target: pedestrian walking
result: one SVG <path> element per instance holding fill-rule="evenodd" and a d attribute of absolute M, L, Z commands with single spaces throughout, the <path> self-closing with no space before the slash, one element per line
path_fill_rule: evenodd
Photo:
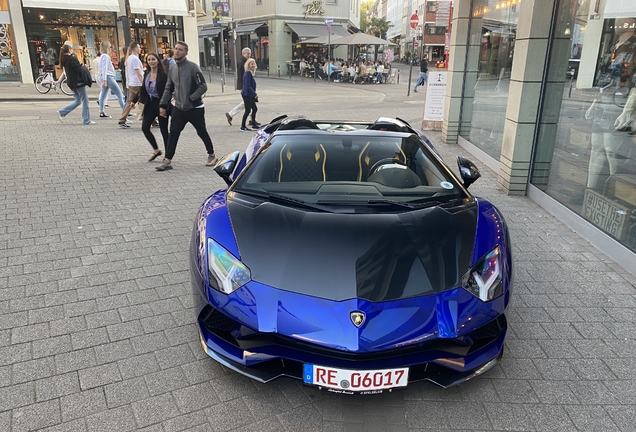
<path fill-rule="evenodd" d="M 255 60 L 250 58 L 246 62 L 244 67 L 245 71 L 243 79 L 243 84 L 241 93 L 245 107 L 245 111 L 242 120 L 241 131 L 251 131 L 246 126 L 246 121 L 249 115 L 251 114 L 253 129 L 257 129 L 256 116 L 257 108 L 256 101 L 258 100 L 258 96 L 256 92 L 256 82 L 254 76 L 256 69 L 256 64 Z"/>
<path fill-rule="evenodd" d="M 123 90 L 124 97 L 124 101 L 127 102 L 128 100 L 128 93 L 126 81 L 126 59 L 127 47 L 123 47 L 121 51 L 122 51 L 122 56 L 118 62 L 118 66 L 120 70 L 122 86 Z"/>
<path fill-rule="evenodd" d="M 164 66 L 164 70 L 165 68 L 166 72 L 170 69 L 170 67 L 176 64 L 176 62 L 173 57 L 174 53 L 173 49 L 168 49 L 166 55 L 163 60 Z"/>
<path fill-rule="evenodd" d="M 159 115 L 159 103 L 165 89 L 168 77 L 162 61 L 156 53 L 150 52 L 146 57 L 146 62 L 148 66 L 143 79 L 143 85 L 139 94 L 131 102 L 134 104 L 140 102 L 144 104 L 143 112 L 142 131 L 153 149 L 153 151 L 150 155 L 148 161 L 153 161 L 163 153 L 158 147 L 157 142 L 154 135 L 151 131 L 151 126 L 154 120 L 158 117 L 158 122 L 163 139 L 164 151 L 168 146 L 168 118 Z"/>
<path fill-rule="evenodd" d="M 208 156 L 206 166 L 214 166 L 218 160 L 214 153 L 213 145 L 205 124 L 203 96 L 207 90 L 207 86 L 201 70 L 197 64 L 187 60 L 188 46 L 185 42 L 180 41 L 175 44 L 174 51 L 174 58 L 177 64 L 169 69 L 167 83 L 159 104 L 160 108 L 160 116 L 167 118 L 170 100 L 174 97 L 175 104 L 172 109 L 168 144 L 164 161 L 156 170 L 161 171 L 172 170 L 171 160 L 174 156 L 179 137 L 187 123 L 191 123 L 204 143 Z"/>
<path fill-rule="evenodd" d="M 418 79 L 413 90 L 415 92 L 417 92 L 417 87 L 426 83 L 428 68 L 428 58 L 426 54 L 425 54 L 422 59 L 420 63 L 420 71 Z"/>
<path fill-rule="evenodd" d="M 251 56 L 251 48 L 243 48 L 241 52 L 242 56 L 238 59 L 237 68 L 237 90 L 242 90 L 243 86 L 243 78 L 245 71 L 244 67 L 246 62 Z M 232 124 L 233 117 L 245 109 L 245 106 L 243 102 L 241 102 L 230 111 L 225 113 L 228 122 L 231 126 Z M 252 126 L 260 126 L 260 124 L 252 124 Z"/>
<path fill-rule="evenodd" d="M 126 74 L 128 80 L 127 85 L 129 91 L 128 102 L 123 111 L 119 120 L 118 125 L 123 128 L 130 128 L 130 122 L 127 118 L 132 108 L 132 104 L 131 102 L 141 90 L 143 77 L 143 66 L 139 58 L 140 48 L 138 42 L 132 42 L 129 46 L 126 61 Z"/>
<path fill-rule="evenodd" d="M 115 70 L 110 56 L 111 46 L 110 42 L 104 40 L 99 47 L 102 54 L 100 58 L 100 62 L 98 67 L 99 71 L 98 75 L 101 81 L 95 81 L 101 85 L 101 92 L 99 97 L 100 119 L 109 119 L 112 117 L 105 114 L 104 109 L 109 91 L 110 90 L 117 98 L 119 105 L 123 111 L 125 109 L 125 105 L 122 93 L 115 79 Z"/>
<path fill-rule="evenodd" d="M 82 106 L 82 118 L 85 125 L 95 124 L 90 117 L 89 101 L 86 86 L 92 84 L 84 82 L 80 77 L 82 73 L 81 69 L 82 67 L 77 58 L 74 54 L 71 46 L 65 44 L 61 49 L 61 64 L 64 70 L 64 73 L 67 78 L 67 85 L 72 90 L 74 97 L 74 101 L 67 106 L 57 111 L 60 121 L 61 121 L 71 112 L 81 104 Z"/>

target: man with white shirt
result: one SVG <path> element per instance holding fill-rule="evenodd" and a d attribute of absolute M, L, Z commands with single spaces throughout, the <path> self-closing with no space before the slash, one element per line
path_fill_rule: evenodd
<path fill-rule="evenodd" d="M 132 42 L 129 46 L 128 51 L 128 55 L 126 62 L 127 85 L 129 92 L 128 101 L 129 101 L 123 111 L 118 123 L 121 128 L 130 128 L 129 122 L 127 118 L 133 106 L 132 102 L 140 91 L 141 89 L 143 78 L 143 65 L 139 58 L 140 48 L 138 42 Z"/>

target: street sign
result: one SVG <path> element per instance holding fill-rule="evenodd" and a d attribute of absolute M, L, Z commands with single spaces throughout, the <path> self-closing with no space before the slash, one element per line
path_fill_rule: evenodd
<path fill-rule="evenodd" d="M 417 14 L 414 13 L 410 18 L 410 26 L 413 30 L 414 29 L 418 26 L 419 22 L 419 18 Z"/>
<path fill-rule="evenodd" d="M 325 18 L 324 20 L 324 24 L 329 25 L 333 24 L 333 18 Z"/>

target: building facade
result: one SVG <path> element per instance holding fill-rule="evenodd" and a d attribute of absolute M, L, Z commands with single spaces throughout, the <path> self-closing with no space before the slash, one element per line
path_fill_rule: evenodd
<path fill-rule="evenodd" d="M 498 173 L 498 186 L 509 194 L 530 196 L 628 270 L 636 274 L 636 2 L 632 0 L 461 0 L 453 2 L 452 32 L 443 137 L 447 143 L 458 143 L 470 149 Z"/>
<path fill-rule="evenodd" d="M 0 0 L 0 81 L 13 81 L 30 83 L 46 69 L 55 68 L 60 73 L 58 62 L 60 49 L 65 41 L 70 41 L 80 62 L 88 64 L 96 57 L 101 41 L 109 41 L 113 47 L 113 61 L 116 65 L 122 54 L 122 49 L 132 41 L 138 41 L 142 47 L 142 53 L 155 51 L 161 54 L 173 46 L 177 40 L 185 40 L 193 53 L 199 52 L 196 21 L 197 0 L 109 0 Z M 148 27 L 147 14 L 148 9 L 154 9 L 155 27 Z M 195 54 L 192 60 L 199 61 Z"/>
<path fill-rule="evenodd" d="M 260 69 L 269 69 L 270 73 L 287 73 L 293 62 L 311 51 L 323 49 L 322 44 L 308 45 L 303 42 L 316 37 L 332 35 L 334 39 L 339 36 L 346 36 L 360 25 L 360 0 L 233 0 L 230 4 L 229 19 L 215 23 L 207 19 L 200 22 L 199 29 L 200 44 L 202 48 L 201 57 L 209 66 L 219 66 L 222 52 L 227 67 L 233 64 L 232 56 L 237 57 L 243 47 L 250 47 Z M 347 47 L 339 47 L 332 52 L 331 56 L 347 58 Z M 333 19 L 328 33 L 325 22 L 327 18 Z"/>

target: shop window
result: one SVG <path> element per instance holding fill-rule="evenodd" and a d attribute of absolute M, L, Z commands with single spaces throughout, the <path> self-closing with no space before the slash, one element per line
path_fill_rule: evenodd
<path fill-rule="evenodd" d="M 531 183 L 630 249 L 636 252 L 636 2 L 581 2 L 576 9 L 560 7 L 554 25 L 552 47 L 548 64 L 548 81 L 544 86 L 544 100 L 531 175 Z"/>
<path fill-rule="evenodd" d="M 498 8 L 493 8 L 489 0 L 473 0 L 467 41 L 471 40 L 468 49 L 464 88 L 464 103 L 462 107 L 460 123 L 460 135 L 478 147 L 496 160 L 500 160 L 505 119 L 516 38 L 516 32 L 518 20 L 518 12 L 512 8 L 512 2 L 501 2 Z"/>

